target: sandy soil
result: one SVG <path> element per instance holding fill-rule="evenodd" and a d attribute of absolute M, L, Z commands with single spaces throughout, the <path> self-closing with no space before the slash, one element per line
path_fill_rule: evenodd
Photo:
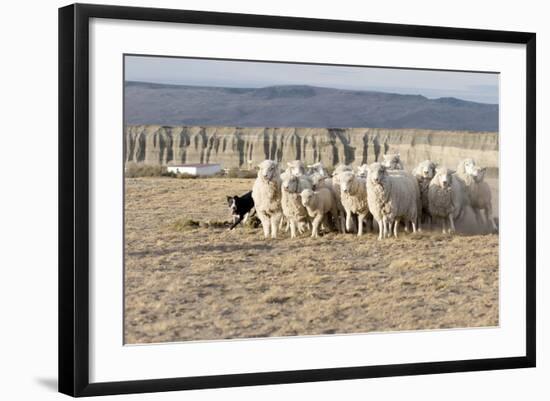
<path fill-rule="evenodd" d="M 315 240 L 308 237 L 291 240 L 286 233 L 278 240 L 263 240 L 260 228 L 239 227 L 231 233 L 215 224 L 229 219 L 224 195 L 240 194 L 251 188 L 253 180 L 243 179 L 204 179 L 126 178 L 125 287 L 125 343 L 139 343 L 362 332 L 491 326 L 498 325 L 498 236 L 446 236 L 431 231 L 378 242 L 372 232 L 359 239 L 355 235 L 329 234 Z M 188 219 L 202 221 L 199 227 L 185 225 Z"/>

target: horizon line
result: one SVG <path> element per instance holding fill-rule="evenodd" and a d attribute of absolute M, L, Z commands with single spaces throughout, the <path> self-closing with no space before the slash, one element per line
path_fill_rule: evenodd
<path fill-rule="evenodd" d="M 240 89 L 247 89 L 251 90 L 258 89 L 264 89 L 272 87 L 304 87 L 339 90 L 350 92 L 365 92 L 389 94 L 404 96 L 415 96 L 430 100 L 451 99 L 459 100 L 464 102 L 498 106 L 499 103 L 484 102 L 468 100 L 453 96 L 428 97 L 419 93 L 417 94 L 413 94 L 394 92 L 377 89 L 355 89 L 321 86 L 306 84 L 277 84 L 265 86 L 232 86 L 210 85 L 185 84 L 181 83 L 172 83 L 148 81 L 130 80 L 125 79 L 123 83 L 136 83 L 183 87 L 208 88 L 214 88 L 225 89 L 229 88 Z"/>

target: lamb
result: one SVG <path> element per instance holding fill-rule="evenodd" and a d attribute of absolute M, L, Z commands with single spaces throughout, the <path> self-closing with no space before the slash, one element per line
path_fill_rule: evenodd
<path fill-rule="evenodd" d="M 323 222 L 326 227 L 330 227 L 331 225 L 330 217 L 338 216 L 339 210 L 333 192 L 326 188 L 321 188 L 316 191 L 310 189 L 306 189 L 301 192 L 302 205 L 306 208 L 308 214 L 312 219 L 312 233 L 311 237 L 314 238 L 318 237 L 320 224 Z"/>
<path fill-rule="evenodd" d="M 475 165 L 471 174 L 473 181 L 470 186 L 470 202 L 476 216 L 477 221 L 485 226 L 491 225 L 490 227 L 496 233 L 498 230 L 492 215 L 492 197 L 490 187 L 484 180 L 486 169 Z M 485 211 L 485 221 L 482 220 L 481 210 Z"/>
<path fill-rule="evenodd" d="M 420 196 L 419 190 L 414 177 L 406 172 L 390 174 L 387 168 L 380 163 L 373 163 L 368 168 L 368 173 L 366 182 L 368 206 L 370 211 L 377 222 L 379 227 L 379 240 L 388 236 L 391 232 L 392 225 L 394 237 L 397 237 L 397 231 L 399 223 L 403 221 L 406 225 L 409 221 L 412 225 L 412 231 L 416 233 L 416 226 L 418 215 Z"/>
<path fill-rule="evenodd" d="M 398 153 L 394 153 L 396 154 L 384 154 L 383 157 L 382 165 L 384 165 L 387 169 L 394 170 L 403 170 L 404 168 L 400 158 L 400 154 Z"/>
<path fill-rule="evenodd" d="M 304 176 L 299 177 L 288 174 L 282 179 L 282 188 L 281 205 L 283 214 L 288 221 L 291 233 L 291 238 L 295 238 L 297 228 L 300 234 L 304 232 L 308 222 L 308 214 L 305 208 L 302 204 L 300 194 L 303 190 L 312 188 L 311 182 Z"/>
<path fill-rule="evenodd" d="M 461 191 L 458 181 L 452 174 L 453 172 L 445 168 L 437 168 L 434 176 L 429 185 L 428 193 L 429 203 L 429 210 L 432 217 L 438 219 L 442 222 L 442 229 L 443 233 L 455 233 L 455 228 L 454 221 L 455 209 L 453 192 Z M 449 224 L 449 229 L 447 229 L 447 221 Z"/>
<path fill-rule="evenodd" d="M 271 237 L 276 239 L 278 226 L 282 211 L 280 202 L 281 200 L 281 182 L 277 162 L 270 160 L 264 160 L 259 166 L 258 174 L 253 186 L 252 192 L 252 196 L 258 217 L 260 219 L 263 229 L 265 238 Z"/>
<path fill-rule="evenodd" d="M 433 161 L 429 160 L 425 160 L 418 165 L 412 172 L 417 180 L 419 187 L 421 198 L 421 208 L 422 224 L 431 224 L 431 216 L 429 211 L 429 207 L 428 192 L 429 185 L 435 174 L 435 170 L 437 166 Z"/>
<path fill-rule="evenodd" d="M 348 231 L 352 231 L 352 214 L 357 214 L 358 222 L 358 230 L 357 235 L 360 236 L 363 234 L 363 222 L 369 212 L 368 202 L 367 197 L 366 180 L 349 171 L 341 174 L 340 177 L 341 199 L 342 204 L 345 210 L 346 215 L 345 226 Z"/>

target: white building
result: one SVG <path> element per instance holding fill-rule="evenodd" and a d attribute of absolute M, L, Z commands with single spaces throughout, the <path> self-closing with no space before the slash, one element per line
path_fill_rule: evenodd
<path fill-rule="evenodd" d="M 167 171 L 172 173 L 179 174 L 186 174 L 203 176 L 207 176 L 215 174 L 221 171 L 221 164 L 184 164 L 182 165 L 177 165 L 167 166 Z"/>

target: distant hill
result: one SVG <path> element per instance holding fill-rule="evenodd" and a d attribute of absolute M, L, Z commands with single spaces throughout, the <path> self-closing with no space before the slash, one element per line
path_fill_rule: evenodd
<path fill-rule="evenodd" d="M 443 130 L 498 131 L 498 105 L 472 102 L 453 98 L 429 99 L 420 95 L 407 95 L 368 91 L 347 90 L 300 85 L 273 86 L 261 88 L 231 88 L 171 85 L 128 81 L 125 85 L 125 120 L 126 124 L 203 125 L 255 127 L 298 127 L 329 128 L 344 127 L 409 128 Z"/>

